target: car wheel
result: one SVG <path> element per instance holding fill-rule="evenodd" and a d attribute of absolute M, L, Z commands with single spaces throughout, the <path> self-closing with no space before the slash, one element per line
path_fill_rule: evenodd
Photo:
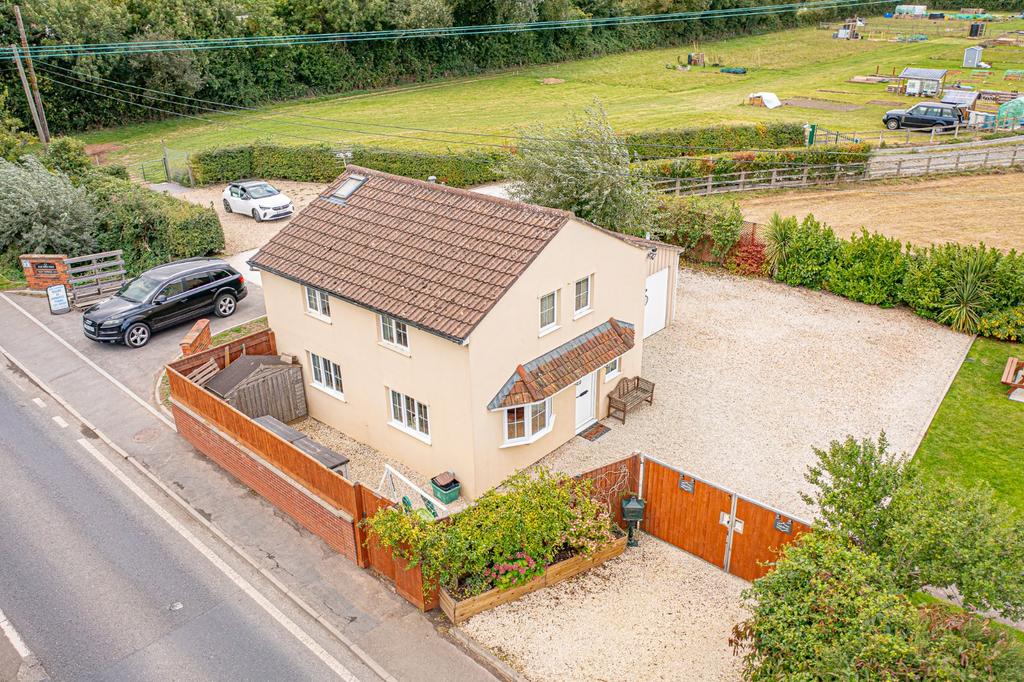
<path fill-rule="evenodd" d="M 232 209 L 230 203 L 227 199 L 223 199 L 223 205 L 225 212 L 229 214 L 232 213 Z"/>
<path fill-rule="evenodd" d="M 237 305 L 236 299 L 234 295 L 225 293 L 219 296 L 216 301 L 214 312 L 219 317 L 227 317 L 231 315 L 235 312 Z"/>
<path fill-rule="evenodd" d="M 900 126 L 898 119 L 888 119 L 885 124 L 889 130 L 897 130 Z"/>
<path fill-rule="evenodd" d="M 252 216 L 256 222 L 262 222 L 262 218 L 260 213 L 259 210 L 254 208 L 252 211 Z"/>
<path fill-rule="evenodd" d="M 131 324 L 124 334 L 124 344 L 132 348 L 139 348 L 147 344 L 151 336 L 150 328 L 144 323 L 140 323 Z"/>

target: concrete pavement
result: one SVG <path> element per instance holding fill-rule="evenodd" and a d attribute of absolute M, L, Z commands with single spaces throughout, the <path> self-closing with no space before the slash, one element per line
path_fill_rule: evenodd
<path fill-rule="evenodd" d="M 435 629 L 432 622 L 393 592 L 388 585 L 338 555 L 198 453 L 153 413 L 151 399 L 153 382 L 161 364 L 177 354 L 178 334 L 173 331 L 153 339 L 166 344 L 166 355 L 139 354 L 120 346 L 102 346 L 82 337 L 74 314 L 49 317 L 44 300 L 6 294 L 0 296 L 0 344 L 105 434 L 173 490 L 251 556 L 262 569 L 284 585 L 394 677 L 403 680 L 433 679 L 486 680 L 494 678 Z M 241 308 L 236 323 L 250 317 Z M 70 352 L 65 343 L 81 354 Z"/>

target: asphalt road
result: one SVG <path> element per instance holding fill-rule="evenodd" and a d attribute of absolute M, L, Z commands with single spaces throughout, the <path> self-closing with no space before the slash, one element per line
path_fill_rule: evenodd
<path fill-rule="evenodd" d="M 7 366 L 0 371 L 0 607 L 53 680 L 335 680 L 339 676 L 210 561 L 94 458 L 80 440 L 101 451 L 105 445 L 24 378 L 15 376 Z M 349 668 L 361 679 L 372 679 L 355 666 Z"/>

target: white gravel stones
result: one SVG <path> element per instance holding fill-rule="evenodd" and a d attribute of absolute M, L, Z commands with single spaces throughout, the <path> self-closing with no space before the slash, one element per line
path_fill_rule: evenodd
<path fill-rule="evenodd" d="M 846 436 L 875 436 L 884 429 L 895 451 L 914 451 L 972 339 L 901 309 L 883 309 L 846 300 L 830 294 L 785 286 L 771 281 L 686 269 L 681 273 L 675 323 L 644 342 L 643 375 L 656 383 L 654 404 L 629 413 L 625 426 L 616 420 L 604 420 L 613 430 L 594 443 L 576 437 L 539 463 L 567 473 L 579 473 L 628 455 L 637 449 L 714 482 L 797 515 L 810 515 L 798 492 L 807 488 L 802 476 L 814 457 L 812 448 Z"/>
<path fill-rule="evenodd" d="M 489 648 L 529 680 L 547 682 L 577 680 L 676 680 L 720 682 L 740 679 L 741 660 L 727 644 L 732 627 L 744 617 L 739 595 L 747 583 L 652 537 L 641 534 L 639 548 L 630 548 L 621 556 L 579 576 L 478 615 L 461 626 L 465 632 Z"/>

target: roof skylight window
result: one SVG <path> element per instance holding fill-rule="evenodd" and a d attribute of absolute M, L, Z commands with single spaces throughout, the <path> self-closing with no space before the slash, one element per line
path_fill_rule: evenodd
<path fill-rule="evenodd" d="M 367 181 L 367 177 L 360 175 L 351 175 L 332 193 L 331 198 L 343 202 L 351 196 Z"/>

